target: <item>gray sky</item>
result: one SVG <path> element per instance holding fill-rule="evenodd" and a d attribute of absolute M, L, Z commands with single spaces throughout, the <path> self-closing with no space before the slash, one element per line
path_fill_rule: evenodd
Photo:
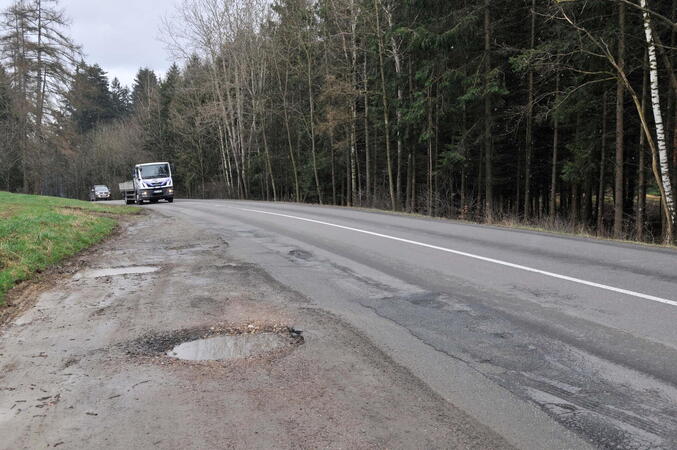
<path fill-rule="evenodd" d="M 116 75 L 123 85 L 131 86 L 138 67 L 145 66 L 155 70 L 158 75 L 163 75 L 171 63 L 168 53 L 159 39 L 162 16 L 173 13 L 175 5 L 181 0 L 60 0 L 59 3 L 71 20 L 71 35 L 75 42 L 81 45 L 86 56 L 86 62 L 90 64 L 98 63 L 107 73 L 111 81 Z M 0 4 L 8 4 L 9 0 L 0 0 Z"/>

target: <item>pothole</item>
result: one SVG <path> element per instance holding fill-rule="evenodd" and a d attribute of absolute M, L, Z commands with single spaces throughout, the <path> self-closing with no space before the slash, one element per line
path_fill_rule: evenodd
<path fill-rule="evenodd" d="M 304 342 L 301 332 L 290 327 L 281 325 L 259 325 L 249 324 L 242 326 L 234 326 L 228 325 L 187 329 L 164 333 L 147 335 L 127 345 L 127 353 L 136 356 L 153 356 L 158 358 L 198 362 L 215 361 L 227 362 L 237 360 L 261 357 L 270 358 L 282 355 Z"/>
<path fill-rule="evenodd" d="M 101 277 L 122 275 L 133 274 L 142 274 L 156 272 L 160 267 L 148 266 L 130 266 L 128 267 L 122 267 L 101 269 L 91 270 L 85 271 L 81 276 L 89 278 L 97 278 Z"/>
<path fill-rule="evenodd" d="M 289 255 L 294 258 L 299 259 L 306 261 L 310 260 L 311 259 L 313 255 L 309 252 L 304 250 L 298 249 L 293 249 L 288 252 Z"/>
<path fill-rule="evenodd" d="M 208 361 L 213 360 L 220 361 L 247 358 L 276 350 L 289 345 L 289 339 L 275 333 L 257 333 L 253 334 L 225 335 L 191 341 L 182 343 L 167 352 L 167 356 L 183 360 L 202 361 Z"/>

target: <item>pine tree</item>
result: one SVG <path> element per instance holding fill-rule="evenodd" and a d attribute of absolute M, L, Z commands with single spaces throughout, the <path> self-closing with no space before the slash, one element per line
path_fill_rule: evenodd
<path fill-rule="evenodd" d="M 108 85 L 106 73 L 97 65 L 89 65 L 82 63 L 77 67 L 73 81 L 67 97 L 67 109 L 78 132 L 84 134 L 92 130 L 99 124 L 110 120 L 116 117 L 116 111 Z"/>
<path fill-rule="evenodd" d="M 131 113 L 131 99 L 129 90 L 126 86 L 122 86 L 118 78 L 114 76 L 110 86 L 110 92 L 112 107 L 115 118 L 125 118 Z"/>

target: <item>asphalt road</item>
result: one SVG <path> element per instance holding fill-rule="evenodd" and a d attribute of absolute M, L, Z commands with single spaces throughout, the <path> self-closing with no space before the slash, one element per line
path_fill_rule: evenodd
<path fill-rule="evenodd" d="M 261 202 L 178 200 L 172 205 L 163 203 L 147 206 L 161 214 L 180 217 L 222 236 L 229 244 L 229 252 L 240 259 L 260 265 L 268 274 L 310 301 L 310 306 L 326 310 L 342 317 L 391 357 L 448 401 L 495 430 L 513 444 L 523 448 L 571 448 L 589 446 L 615 448 L 677 448 L 677 251 L 664 249 L 351 209 Z"/>
<path fill-rule="evenodd" d="M 259 266 L 233 258 L 228 241 L 181 218 L 153 214 L 123 219 L 117 235 L 46 272 L 42 280 L 17 286 L 8 297 L 13 306 L 0 312 L 0 450 L 56 448 L 72 450 L 113 449 L 212 450 L 217 449 L 461 449 L 488 450 L 510 448 L 505 439 L 458 408 L 451 405 L 339 317 L 315 307 L 297 293 L 276 282 Z"/>

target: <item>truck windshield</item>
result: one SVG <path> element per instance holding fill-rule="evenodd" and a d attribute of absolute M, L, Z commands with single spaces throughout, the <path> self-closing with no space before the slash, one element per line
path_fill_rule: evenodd
<path fill-rule="evenodd" d="M 107 192 L 109 190 L 107 186 L 96 186 L 94 187 L 96 192 Z"/>
<path fill-rule="evenodd" d="M 153 165 L 149 165 L 139 166 L 139 169 L 142 180 L 143 179 L 162 178 L 169 177 L 169 169 L 168 164 L 157 164 Z"/>

